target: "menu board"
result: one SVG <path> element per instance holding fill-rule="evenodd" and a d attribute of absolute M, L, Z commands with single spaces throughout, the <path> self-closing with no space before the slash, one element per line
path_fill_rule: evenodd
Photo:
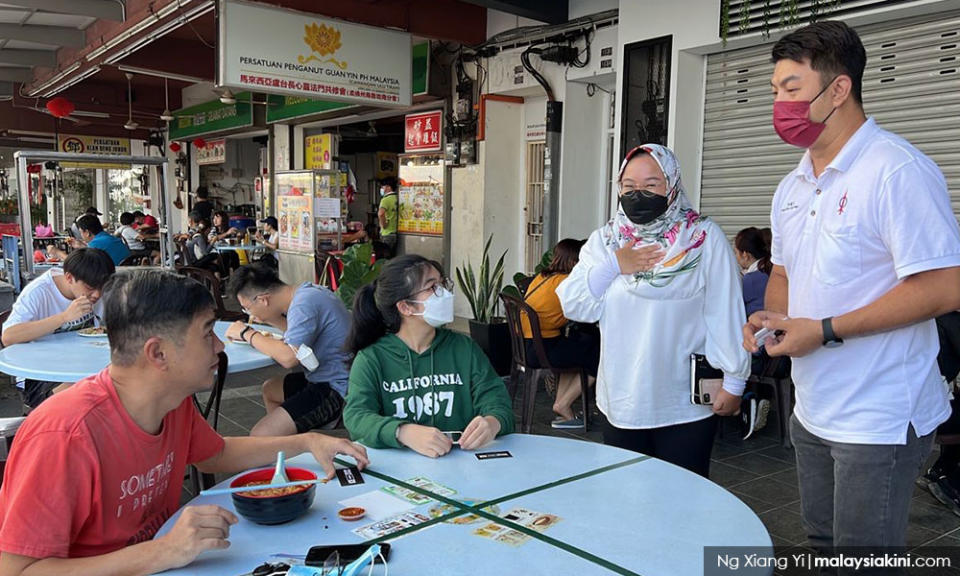
<path fill-rule="evenodd" d="M 277 216 L 279 228 L 279 249 L 284 250 L 312 254 L 314 250 L 313 241 L 313 199 L 311 185 L 312 173 L 279 173 L 277 177 Z"/>
<path fill-rule="evenodd" d="M 399 191 L 399 213 L 398 232 L 402 233 L 439 236 L 443 234 L 444 210 L 444 191 L 440 182 L 432 181 L 408 182 L 401 185 Z"/>

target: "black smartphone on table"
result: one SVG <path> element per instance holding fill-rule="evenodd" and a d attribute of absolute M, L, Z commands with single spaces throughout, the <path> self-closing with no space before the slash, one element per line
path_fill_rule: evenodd
<path fill-rule="evenodd" d="M 305 559 L 305 565 L 309 566 L 322 567 L 325 560 L 336 551 L 339 553 L 339 562 L 341 567 L 346 566 L 360 557 L 370 548 L 371 544 L 346 544 L 342 545 L 322 545 L 311 547 Z M 384 562 L 389 559 L 390 543 L 379 543 L 380 549 Z M 381 563 L 381 559 L 378 555 L 374 560 L 375 563 Z"/>

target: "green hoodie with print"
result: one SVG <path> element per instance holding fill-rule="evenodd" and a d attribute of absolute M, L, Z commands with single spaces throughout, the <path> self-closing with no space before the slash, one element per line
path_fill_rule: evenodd
<path fill-rule="evenodd" d="M 514 418 L 510 398 L 503 382 L 479 347 L 467 336 L 444 329 L 437 329 L 435 338 L 427 350 L 417 355 L 395 334 L 387 334 L 370 346 L 357 353 L 350 372 L 348 394 L 343 412 L 344 423 L 352 439 L 373 448 L 401 447 L 395 435 L 397 429 L 404 421 L 435 427 L 442 431 L 463 431 L 472 419 L 479 415 L 496 417 L 501 425 L 499 435 L 510 434 L 514 428 Z"/>

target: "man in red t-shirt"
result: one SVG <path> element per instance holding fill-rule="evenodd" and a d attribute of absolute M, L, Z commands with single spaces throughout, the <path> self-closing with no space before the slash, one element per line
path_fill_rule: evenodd
<path fill-rule="evenodd" d="M 177 511 L 185 469 L 191 463 L 204 473 L 233 473 L 246 468 L 271 464 L 280 449 L 290 456 L 310 451 L 331 478 L 334 474 L 333 458 L 337 454 L 350 455 L 362 467 L 368 464 L 364 448 L 348 441 L 313 433 L 277 438 L 221 437 L 199 416 L 190 395 L 210 389 L 223 345 L 214 333 L 214 304 L 208 291 L 195 281 L 166 272 L 145 271 L 117 276 L 106 285 L 103 323 L 110 327 L 111 366 L 47 401 L 30 414 L 18 432 L 0 489 L 0 576 L 59 574 L 145 574 L 185 566 L 204 550 L 228 547 L 229 527 L 238 521 L 232 513 L 215 505 L 187 507 L 169 532 L 154 540 L 157 530 Z"/>

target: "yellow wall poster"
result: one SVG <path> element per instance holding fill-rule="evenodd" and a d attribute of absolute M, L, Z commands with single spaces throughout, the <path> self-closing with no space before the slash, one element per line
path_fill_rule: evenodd
<path fill-rule="evenodd" d="M 305 140 L 305 168 L 310 170 L 315 169 L 332 169 L 332 134 L 321 134 L 307 137 Z"/>

